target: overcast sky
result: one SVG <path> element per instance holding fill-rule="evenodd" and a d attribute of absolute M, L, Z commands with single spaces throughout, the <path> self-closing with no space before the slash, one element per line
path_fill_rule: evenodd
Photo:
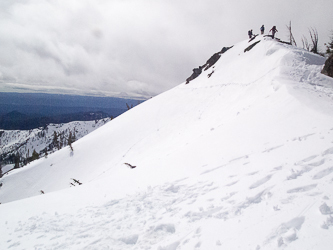
<path fill-rule="evenodd" d="M 294 35 L 299 47 L 303 47 L 301 39 L 304 34 L 310 40 L 308 28 L 313 27 L 318 30 L 320 47 L 324 52 L 324 43 L 328 42 L 333 28 L 333 0 L 327 0 L 162 0 L 68 0 L 64 1 L 48 0 L 0 0 L 0 91 L 33 92 L 117 96 L 126 94 L 131 97 L 153 96 L 169 89 L 183 82 L 192 73 L 192 69 L 205 63 L 212 54 L 219 51 L 225 46 L 230 46 L 247 38 L 247 30 L 252 29 L 258 34 L 260 26 L 264 24 L 267 32 L 275 24 L 278 30 L 277 37 L 286 40 L 288 35 L 286 25 L 291 21 Z"/>

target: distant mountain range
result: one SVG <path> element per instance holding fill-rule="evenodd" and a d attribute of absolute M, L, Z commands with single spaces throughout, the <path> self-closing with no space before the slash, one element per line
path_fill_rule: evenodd
<path fill-rule="evenodd" d="M 27 130 L 0 130 L 0 158 L 1 164 L 4 168 L 3 173 L 4 173 L 13 168 L 16 155 L 19 157 L 18 162 L 20 166 L 26 164 L 29 157 L 31 157 L 34 149 L 38 155 L 42 156 L 52 153 L 60 148 L 68 146 L 68 142 L 69 134 L 72 133 L 74 141 L 78 140 L 98 128 L 111 121 L 111 118 L 104 118 L 104 119 L 85 121 L 75 121 L 73 122 L 56 124 L 52 123 L 44 127 Z M 9 113 L 14 117 L 18 117 L 18 119 L 26 117 L 20 113 L 16 112 Z M 54 145 L 54 136 L 56 132 L 58 144 L 60 145 Z M 91 114 L 91 116 L 95 116 L 99 114 Z M 9 164 L 12 164 L 12 166 L 5 167 Z"/>
<path fill-rule="evenodd" d="M 50 123 L 67 123 L 73 121 L 88 121 L 106 118 L 107 117 L 115 117 L 121 114 L 127 110 L 127 107 L 132 107 L 142 102 L 142 100 L 126 99 L 110 97 L 102 97 L 80 96 L 31 93 L 0 93 L 0 129 L 12 130 L 15 129 L 21 130 L 32 129 L 45 126 Z"/>

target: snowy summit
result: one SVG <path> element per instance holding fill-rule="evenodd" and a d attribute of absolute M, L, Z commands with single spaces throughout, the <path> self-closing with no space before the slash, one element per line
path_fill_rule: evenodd
<path fill-rule="evenodd" d="M 174 88 L 135 107 L 74 143 L 72 151 L 67 147 L 48 156 L 7 174 L 0 179 L 0 249 L 158 249 L 163 250 L 206 249 L 333 249 L 333 79 L 319 73 L 326 59 L 309 52 L 259 35 L 251 42 L 243 41 L 224 52 L 216 63 L 187 84 L 185 82 Z"/>

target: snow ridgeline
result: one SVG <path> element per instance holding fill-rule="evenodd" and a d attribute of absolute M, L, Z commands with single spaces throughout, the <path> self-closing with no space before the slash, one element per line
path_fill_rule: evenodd
<path fill-rule="evenodd" d="M 0 189 L 0 213 L 6 215 L 0 217 L 0 248 L 7 249 L 157 249 L 161 250 L 214 249 L 330 249 L 333 244 L 333 80 L 319 73 L 325 59 L 303 50 L 259 36 L 251 42 L 244 41 L 237 44 L 222 55 L 215 65 L 187 84 L 182 84 L 134 108 L 74 143 L 74 156 L 64 149 L 5 176 Z M 81 181 L 82 185 L 70 188 L 71 177 Z M 243 50 L 260 40 L 251 50 Z M 137 166 L 133 169 L 127 167 L 126 163 Z"/>
<path fill-rule="evenodd" d="M 75 136 L 75 140 L 77 140 L 88 134 L 111 120 L 111 117 L 93 121 L 77 121 L 59 124 L 50 124 L 43 128 L 39 128 L 28 130 L 0 130 L 0 156 L 3 160 L 2 166 L 3 170 L 3 174 L 5 173 L 14 167 L 14 163 L 9 162 L 9 158 L 14 158 L 17 153 L 20 157 L 20 167 L 23 167 L 23 160 L 31 157 L 34 150 L 38 153 L 40 157 L 45 156 L 45 152 L 49 154 L 54 152 L 59 149 L 52 143 L 54 139 L 54 133 L 57 134 L 59 144 L 59 148 L 66 147 L 68 144 L 69 133 L 71 132 Z M 6 163 L 11 166 L 6 167 Z"/>

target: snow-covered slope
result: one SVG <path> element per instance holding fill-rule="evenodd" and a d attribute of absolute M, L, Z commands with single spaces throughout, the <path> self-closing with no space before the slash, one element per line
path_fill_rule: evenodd
<path fill-rule="evenodd" d="M 59 136 L 58 141 L 65 146 L 67 145 L 67 141 L 70 131 L 75 137 L 75 141 L 83 137 L 111 120 L 111 118 L 105 118 L 100 120 L 92 121 L 76 121 L 67 123 L 57 124 L 50 124 L 43 128 L 43 127 L 30 130 L 0 130 L 0 155 L 4 159 L 9 155 L 19 153 L 20 157 L 26 158 L 31 157 L 34 150 L 43 157 L 44 150 L 47 150 L 48 154 L 52 153 L 53 151 L 58 150 L 52 146 L 52 142 L 54 138 L 54 131 Z M 2 172 L 4 173 L 8 171 L 8 168 L 2 164 L 3 168 L 7 170 Z"/>
<path fill-rule="evenodd" d="M 1 238 L 0 248 L 77 249 L 302 249 L 331 249 L 333 242 L 333 135 L 333 80 L 319 73 L 325 59 L 306 51 L 260 36 L 250 43 L 243 41 L 224 53 L 214 66 L 189 83 L 184 83 L 132 109 L 73 144 L 74 152 L 66 148 L 1 178 L 0 199 L 0 221 Z M 72 179 L 80 180 L 82 185 L 70 188 Z M 247 47 L 260 40 L 250 51 L 244 52 Z M 132 165 L 137 168 L 129 168 L 125 163 Z"/>

